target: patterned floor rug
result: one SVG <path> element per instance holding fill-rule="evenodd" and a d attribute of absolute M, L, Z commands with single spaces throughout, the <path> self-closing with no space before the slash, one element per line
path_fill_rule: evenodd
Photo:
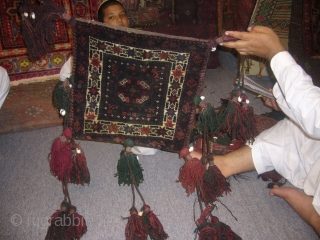
<path fill-rule="evenodd" d="M 59 116 L 58 110 L 53 107 L 52 102 L 52 94 L 55 86 L 59 79 L 54 79 L 43 82 L 24 84 L 20 84 L 16 86 L 12 86 L 8 95 L 0 111 L 0 134 L 4 134 L 14 132 L 18 132 L 54 126 L 62 125 L 62 120 Z"/>

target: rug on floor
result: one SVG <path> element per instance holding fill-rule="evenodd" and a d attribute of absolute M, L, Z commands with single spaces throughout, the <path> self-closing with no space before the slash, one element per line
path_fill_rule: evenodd
<path fill-rule="evenodd" d="M 12 86 L 8 95 L 0 111 L 0 134 L 4 134 L 14 132 L 19 132 L 54 126 L 62 125 L 62 120 L 59 116 L 58 110 L 53 107 L 52 100 L 52 94 L 55 86 L 60 79 L 52 79 L 44 82 L 31 83 L 27 84 L 20 84 L 16 86 Z"/>

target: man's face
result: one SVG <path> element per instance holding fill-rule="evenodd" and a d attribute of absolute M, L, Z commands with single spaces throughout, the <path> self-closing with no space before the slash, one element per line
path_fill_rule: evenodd
<path fill-rule="evenodd" d="M 104 23 L 110 24 L 111 25 L 118 26 L 129 27 L 129 21 L 125 10 L 120 4 L 116 4 L 108 7 L 104 10 L 104 20 L 103 18 Z"/>

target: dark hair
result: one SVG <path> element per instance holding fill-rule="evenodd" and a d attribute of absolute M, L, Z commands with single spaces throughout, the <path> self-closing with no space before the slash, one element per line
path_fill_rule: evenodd
<path fill-rule="evenodd" d="M 122 3 L 117 0 L 108 0 L 104 2 L 103 2 L 100 6 L 98 10 L 98 21 L 100 22 L 104 22 L 104 10 L 110 6 L 115 5 L 119 5 L 123 7 L 125 11 L 126 11 L 126 10 Z"/>

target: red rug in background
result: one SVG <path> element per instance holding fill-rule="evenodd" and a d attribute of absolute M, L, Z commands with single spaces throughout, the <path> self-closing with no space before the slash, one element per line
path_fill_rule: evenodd
<path fill-rule="evenodd" d="M 0 47 L 0 66 L 4 67 L 8 72 L 11 82 L 18 81 L 24 79 L 32 79 L 42 77 L 47 80 L 47 76 L 58 74 L 65 61 L 66 61 L 71 53 L 72 47 L 72 34 L 71 27 L 61 20 L 56 22 L 56 29 L 55 46 L 54 51 L 47 54 L 42 60 L 35 62 L 31 62 L 27 54 L 27 49 L 22 36 L 20 17 L 18 11 L 20 0 L 0 0 L 0 34 L 1 38 Z M 53 0 L 57 4 L 64 7 L 69 15 L 79 18 L 91 19 L 97 8 L 97 0 L 78 1 L 68 0 Z"/>
<path fill-rule="evenodd" d="M 6 99 L 0 110 L 0 134 L 3 134 L 15 132 L 19 132 L 42 128 L 62 125 L 62 118 L 60 118 L 58 110 L 53 107 L 52 98 L 53 90 L 59 79 L 46 80 L 48 81 L 25 84 L 20 84 L 16 86 L 12 86 Z"/>

